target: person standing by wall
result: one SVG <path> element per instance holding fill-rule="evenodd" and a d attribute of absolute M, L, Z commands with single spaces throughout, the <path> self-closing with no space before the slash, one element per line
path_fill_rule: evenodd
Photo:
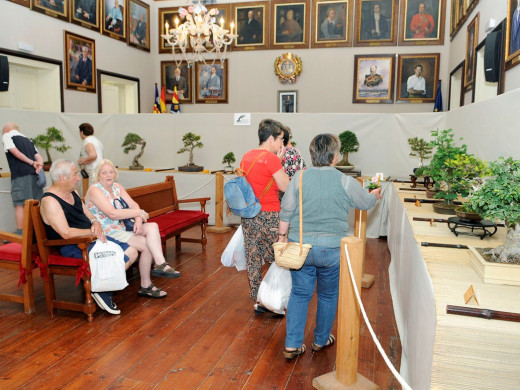
<path fill-rule="evenodd" d="M 90 177 L 93 177 L 96 168 L 99 162 L 103 160 L 103 146 L 101 142 L 98 138 L 94 136 L 94 129 L 92 125 L 88 123 L 83 123 L 79 126 L 80 136 L 83 141 L 83 145 L 78 162 L 79 165 L 84 167 Z"/>
<path fill-rule="evenodd" d="M 3 143 L 11 175 L 11 193 L 13 204 L 15 209 L 16 227 L 16 234 L 22 234 L 24 211 L 24 204 L 26 199 L 40 199 L 43 194 L 43 190 L 37 185 L 38 179 L 38 174 L 43 167 L 43 159 L 34 145 L 27 137 L 19 132 L 19 127 L 15 123 L 9 122 L 3 128 Z"/>

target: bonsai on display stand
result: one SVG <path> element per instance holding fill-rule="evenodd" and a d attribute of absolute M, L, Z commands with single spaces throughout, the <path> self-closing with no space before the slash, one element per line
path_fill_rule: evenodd
<path fill-rule="evenodd" d="M 63 153 L 71 147 L 65 144 L 65 139 L 63 136 L 62 131 L 54 127 L 49 127 L 44 134 L 41 134 L 31 139 L 31 140 L 37 148 L 45 150 L 46 155 L 47 159 L 44 163 L 44 170 L 48 171 L 52 163 L 52 159 L 50 153 L 50 149 L 53 148 L 59 152 Z M 58 145 L 53 145 L 56 143 L 62 143 Z"/>
<path fill-rule="evenodd" d="M 204 167 L 194 164 L 193 159 L 193 150 L 196 148 L 203 148 L 203 143 L 199 141 L 201 137 L 190 132 L 188 132 L 183 136 L 182 140 L 185 146 L 176 152 L 179 154 L 186 152 L 189 152 L 189 161 L 186 165 L 178 167 L 178 171 L 193 172 L 198 172 L 203 171 Z"/>
<path fill-rule="evenodd" d="M 424 175 L 423 172 L 424 162 L 431 158 L 431 154 L 433 149 L 429 142 L 421 138 L 416 137 L 407 139 L 410 146 L 411 153 L 410 151 L 409 156 L 411 157 L 415 157 L 419 158 L 419 167 L 413 169 L 413 174 L 409 175 L 412 182 L 412 188 L 415 188 L 417 184 L 416 183 L 417 178 L 424 177 L 424 185 L 427 189 L 430 185 L 430 178 L 428 175 Z"/>
<path fill-rule="evenodd" d="M 236 159 L 233 152 L 229 152 L 223 157 L 222 164 L 227 164 L 227 166 L 225 168 L 224 172 L 228 172 L 232 173 L 234 172 L 234 168 L 230 165 L 235 162 L 236 162 Z"/>
<path fill-rule="evenodd" d="M 133 133 L 128 133 L 125 138 L 123 144 L 120 146 L 124 147 L 124 153 L 127 154 L 132 150 L 135 150 L 139 144 L 141 147 L 140 152 L 133 158 L 132 165 L 128 168 L 131 170 L 141 170 L 145 167 L 139 164 L 139 158 L 141 158 L 144 153 L 144 149 L 146 145 L 146 141 L 137 134 Z"/>
<path fill-rule="evenodd" d="M 359 142 L 356 135 L 351 131 L 347 130 L 338 135 L 341 143 L 340 152 L 343 156 L 343 158 L 335 167 L 339 170 L 347 174 L 354 169 L 354 165 L 351 164 L 348 159 L 349 153 L 353 153 L 359 151 Z M 357 172 L 355 176 L 359 176 L 360 172 Z"/>

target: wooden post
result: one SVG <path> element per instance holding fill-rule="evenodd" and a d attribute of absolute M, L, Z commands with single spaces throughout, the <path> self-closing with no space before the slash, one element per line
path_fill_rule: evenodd
<path fill-rule="evenodd" d="M 367 215 L 367 210 L 363 210 L 355 209 L 355 215 L 354 236 L 363 239 L 363 272 L 364 270 L 364 265 L 366 242 Z M 375 279 L 374 275 L 362 273 L 362 287 L 367 288 L 371 287 Z"/>
<path fill-rule="evenodd" d="M 377 390 L 378 386 L 357 372 L 358 360 L 360 313 L 360 309 L 355 296 L 354 289 L 349 273 L 344 247 L 347 243 L 351 264 L 359 293 L 361 289 L 361 281 L 364 245 L 363 239 L 356 237 L 347 237 L 342 239 L 340 250 L 340 277 L 339 286 L 338 309 L 337 342 L 336 370 L 329 373 L 313 379 L 313 387 L 319 390 L 346 389 L 364 389 Z"/>
<path fill-rule="evenodd" d="M 232 227 L 223 226 L 223 214 L 224 198 L 223 191 L 224 181 L 224 177 L 222 172 L 216 172 L 216 180 L 215 203 L 215 225 L 207 228 L 207 232 L 218 233 L 224 233 L 230 230 Z"/>

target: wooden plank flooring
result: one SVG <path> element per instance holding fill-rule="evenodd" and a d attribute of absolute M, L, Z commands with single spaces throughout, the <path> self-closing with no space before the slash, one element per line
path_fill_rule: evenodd
<path fill-rule="evenodd" d="M 253 302 L 249 299 L 246 273 L 221 266 L 220 255 L 234 232 L 223 234 L 208 234 L 207 252 L 201 253 L 199 244 L 183 243 L 182 251 L 176 254 L 173 239 L 168 242 L 168 261 L 184 274 L 180 279 L 154 278 L 154 283 L 169 293 L 167 298 L 156 300 L 138 297 L 139 279 L 135 275 L 125 290 L 116 294 L 115 300 L 122 312 L 118 317 L 97 309 L 93 323 L 88 323 L 83 314 L 64 311 L 52 318 L 47 315 L 42 281 L 38 270 L 34 270 L 36 305 L 36 314 L 24 315 L 22 305 L 0 301 L 0 386 L 3 390 L 14 389 L 224 389 L 312 389 L 312 378 L 335 370 L 336 346 L 314 354 L 310 349 L 302 356 L 288 362 L 282 355 L 285 336 L 285 320 L 267 315 L 254 317 Z M 388 280 L 389 253 L 385 239 L 369 239 L 367 243 L 365 271 L 377 277 L 371 289 L 363 289 L 362 298 L 372 326 L 394 365 L 399 368 L 401 349 L 393 312 Z M 373 343 L 367 328 L 363 323 L 360 331 L 359 372 L 384 389 L 400 389 L 399 385 L 384 363 Z M 81 299 L 81 289 L 74 287 L 74 279 L 67 277 L 57 277 L 57 292 Z M 13 271 L 0 270 L 0 286 L 10 291 L 16 290 L 17 276 Z M 316 303 L 315 297 L 311 303 L 305 336 L 307 347 L 311 345 Z M 201 232 L 195 228 L 186 233 L 195 236 Z"/>

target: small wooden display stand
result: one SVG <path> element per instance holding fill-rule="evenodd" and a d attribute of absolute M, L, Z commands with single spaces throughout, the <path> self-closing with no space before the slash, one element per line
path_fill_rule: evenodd
<path fill-rule="evenodd" d="M 357 237 L 347 237 L 342 239 L 340 250 L 340 273 L 338 307 L 336 371 L 314 378 L 312 383 L 313 387 L 319 390 L 341 390 L 345 389 L 358 390 L 364 389 L 377 390 L 378 386 L 357 372 L 358 360 L 360 313 L 360 309 L 355 296 L 354 289 L 349 272 L 344 248 L 347 244 L 353 272 L 359 293 L 361 292 L 361 280 L 365 241 Z"/>
<path fill-rule="evenodd" d="M 232 228 L 223 225 L 223 210 L 224 202 L 223 189 L 224 177 L 222 172 L 215 172 L 216 180 L 215 203 L 215 226 L 208 227 L 206 231 L 213 233 L 223 233 L 227 232 Z"/>

